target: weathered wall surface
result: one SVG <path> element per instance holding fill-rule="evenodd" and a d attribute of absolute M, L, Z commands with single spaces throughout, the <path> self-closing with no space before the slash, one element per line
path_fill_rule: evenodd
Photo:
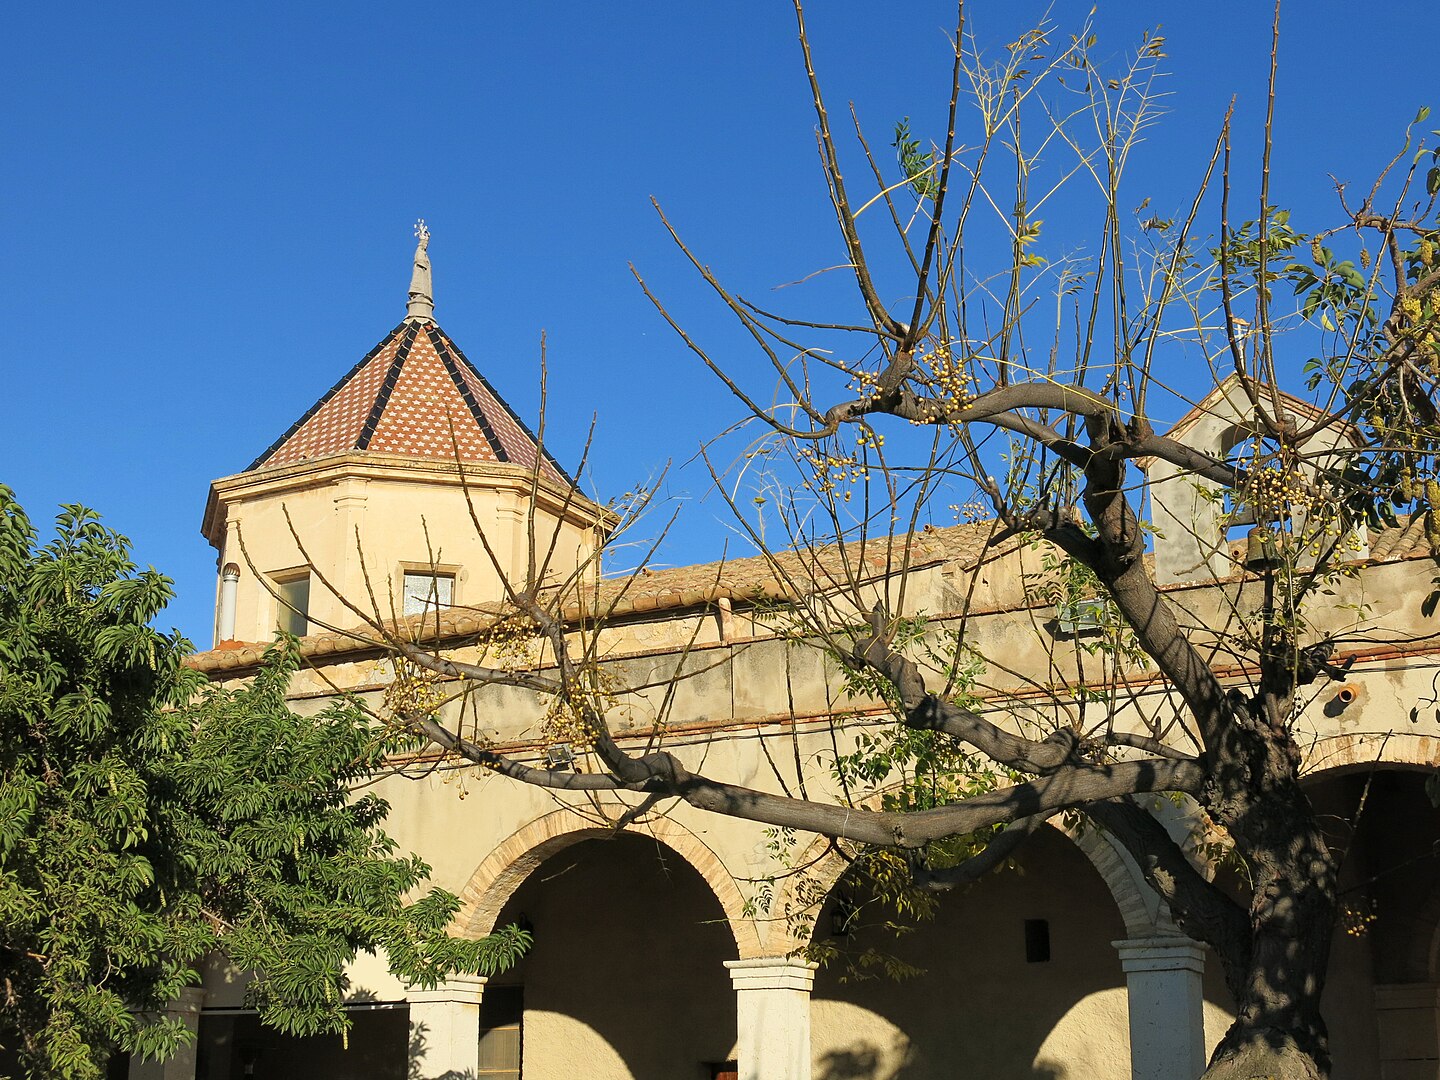
<path fill-rule="evenodd" d="M 475 934 L 523 915 L 537 927 L 537 952 L 511 977 L 526 985 L 526 1077 L 561 1080 L 583 1059 L 590 1075 L 609 1079 L 689 1075 L 664 1066 L 723 1060 L 733 1052 L 734 997 L 722 965 L 725 959 L 786 955 L 810 925 L 784 917 L 797 889 L 786 873 L 803 859 L 808 837 L 778 851 L 764 826 L 671 806 L 631 827 L 619 840 L 599 840 L 626 804 L 619 796 L 567 799 L 454 763 L 418 759 L 377 784 L 393 807 L 389 828 L 403 847 L 420 852 L 433 867 L 435 883 L 460 894 L 465 904 L 457 927 Z M 936 921 L 894 944 L 931 973 L 911 983 L 841 983 L 836 969 L 821 971 L 812 1001 L 816 1080 L 920 1080 L 958 1074 L 997 1080 L 1121 1080 L 1128 1075 L 1128 1010 L 1114 940 L 1167 929 L 1123 856 L 1088 854 L 1053 829 L 1010 870 L 946 900 Z M 776 638 L 776 615 L 739 605 L 722 616 L 713 606 L 621 617 L 602 632 L 604 667 L 612 685 L 647 688 L 617 697 L 610 718 L 627 746 L 663 746 L 706 774 L 769 791 L 840 799 L 830 765 L 862 729 L 886 722 L 875 701 L 848 697 L 835 661 L 806 643 Z M 1341 579 L 1311 614 L 1356 659 L 1344 683 L 1314 683 L 1297 724 L 1315 775 L 1371 770 L 1377 764 L 1420 765 L 1440 760 L 1439 651 L 1399 645 L 1431 631 L 1419 608 L 1434 572 L 1428 562 L 1410 560 L 1368 566 L 1357 577 Z M 938 564 L 915 571 L 907 587 L 907 611 L 931 615 L 933 628 L 962 631 L 977 651 L 1000 660 L 983 671 L 978 689 L 992 718 L 1049 726 L 1078 678 L 1122 685 L 1124 695 L 1068 713 L 1088 728 L 1110 715 L 1118 726 L 1140 729 L 1144 717 L 1175 717 L 1176 707 L 1143 664 L 1112 672 L 1057 629 L 1052 605 L 1024 602 L 1047 572 L 1038 549 L 1023 549 L 979 574 Z M 1337 1080 L 1365 1080 L 1378 1074 L 1374 987 L 1398 980 L 1395 956 L 1423 936 L 1425 885 L 1416 884 L 1416 899 L 1395 916 L 1413 923 L 1400 937 L 1339 935 L 1327 1008 L 1335 1026 Z M 487 688 L 441 712 L 467 734 L 533 763 L 557 736 L 543 724 L 543 703 L 527 691 Z M 296 675 L 295 706 L 319 709 L 335 685 L 356 690 L 379 709 L 393 668 L 372 654 Z M 1201 643 L 1216 630 L 1232 630 L 1257 601 L 1253 582 L 1170 590 Z M 1030 917 L 1049 921 L 1055 957 L 1045 964 L 1024 963 L 1022 923 Z M 354 986 L 385 1001 L 405 995 L 373 958 L 356 965 Z M 1213 1045 L 1227 1023 L 1224 987 L 1212 962 L 1207 973 L 1207 1040 Z M 240 984 L 219 969 L 206 978 L 213 1004 L 238 1003 Z M 1354 811 L 1354 791 L 1334 787 L 1337 817 Z M 824 866 L 810 872 L 822 898 L 839 872 Z M 832 731 L 831 718 L 853 712 L 860 716 Z M 1404 979 L 1434 979 L 1437 972 L 1406 970 Z M 456 655 L 479 659 L 472 645 Z"/>

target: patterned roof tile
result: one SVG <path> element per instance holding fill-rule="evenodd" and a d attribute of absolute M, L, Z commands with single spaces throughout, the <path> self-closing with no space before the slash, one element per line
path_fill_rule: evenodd
<path fill-rule="evenodd" d="M 372 452 L 447 460 L 487 463 L 506 462 L 533 469 L 540 455 L 534 435 L 444 333 L 426 320 L 408 319 L 395 328 L 261 456 L 250 465 L 247 471 L 351 452 Z M 550 481 L 569 487 L 573 481 L 549 453 L 544 453 L 539 469 Z"/>

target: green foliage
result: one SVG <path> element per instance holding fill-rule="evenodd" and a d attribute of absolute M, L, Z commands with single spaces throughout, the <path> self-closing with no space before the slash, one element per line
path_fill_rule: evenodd
<path fill-rule="evenodd" d="M 911 134 L 909 117 L 896 124 L 894 140 L 891 145 L 896 149 L 898 161 L 910 187 L 918 198 L 933 201 L 940 191 L 940 180 L 937 167 L 937 153 L 933 148 L 929 151 L 922 151 L 920 140 Z"/>
<path fill-rule="evenodd" d="M 917 886 L 910 860 L 919 860 L 932 869 L 950 868 L 981 852 L 998 829 L 986 829 L 933 842 L 908 855 L 888 848 L 866 847 L 847 852 L 852 860 L 842 890 L 847 934 L 838 938 L 815 933 L 804 951 L 807 958 L 823 965 L 839 965 L 842 981 L 884 977 L 901 980 L 924 972 L 877 945 L 912 931 L 938 911 L 938 894 Z M 888 723 L 859 731 L 850 752 L 835 755 L 833 770 L 837 782 L 856 799 L 890 812 L 914 812 L 954 804 L 1015 781 L 1018 777 L 980 755 L 969 752 L 960 741 L 944 733 L 910 728 L 902 721 L 903 711 L 892 701 L 897 717 Z M 949 699 L 968 708 L 981 706 L 975 688 L 986 667 L 982 659 L 962 643 L 957 632 L 933 628 L 922 618 L 899 620 L 891 646 L 911 652 L 944 683 Z M 893 696 L 894 686 L 871 670 L 845 665 L 845 692 L 852 697 Z M 877 930 L 882 934 L 866 934 L 858 947 L 851 942 L 853 932 Z"/>
<path fill-rule="evenodd" d="M 350 797 L 351 785 L 379 768 L 398 742 L 346 701 L 310 717 L 290 712 L 283 692 L 298 661 L 293 639 L 277 642 L 259 676 L 244 690 L 215 689 L 182 663 L 190 644 L 149 626 L 173 594 L 167 578 L 132 564 L 128 543 L 82 507 L 63 507 L 54 541 L 42 546 L 9 489 L 0 485 L 0 996 L 0 1041 L 18 1051 L 26 1076 L 97 1078 L 113 1049 L 156 1059 L 172 1054 L 185 1036 L 177 1023 L 135 1013 L 159 1008 L 198 981 L 196 963 L 217 949 L 258 975 L 249 993 L 264 1020 L 296 1035 L 345 1029 L 343 968 L 361 950 L 385 950 L 398 977 L 431 984 L 453 971 L 492 972 L 512 963 L 529 941 L 516 929 L 479 941 L 452 940 L 444 931 L 459 902 L 452 894 L 433 890 L 408 903 L 429 874 L 421 860 L 400 855 L 380 827 L 388 807 L 374 796 Z"/>

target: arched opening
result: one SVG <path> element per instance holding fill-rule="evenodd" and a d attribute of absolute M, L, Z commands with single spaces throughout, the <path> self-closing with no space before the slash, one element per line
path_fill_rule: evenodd
<path fill-rule="evenodd" d="M 518 1028 L 525 1080 L 570 1080 L 577 1075 L 639 1080 L 710 1076 L 709 1067 L 732 1058 L 736 1031 L 734 995 L 724 963 L 739 955 L 723 909 L 701 874 L 669 846 L 641 834 L 623 833 L 580 839 L 549 854 L 508 897 L 498 914 L 497 925 L 517 923 L 531 927 L 536 942 L 521 964 L 487 984 L 485 999 L 519 1011 Z M 482 1004 L 482 1029 L 492 1024 L 493 1011 Z"/>
<path fill-rule="evenodd" d="M 975 885 L 943 896 L 936 917 L 899 936 L 866 914 L 868 901 L 843 877 L 817 923 L 817 935 L 844 933 L 848 952 L 859 953 L 871 946 L 925 972 L 898 982 L 885 977 L 855 980 L 842 964 L 832 963 L 817 973 L 811 1016 L 817 1053 L 815 1080 L 937 1080 L 954 1076 L 982 1076 L 989 1080 L 1120 1080 L 1130 1077 L 1125 982 L 1112 941 L 1127 937 L 1126 926 L 1105 883 L 1090 861 L 1061 832 L 1045 829 L 1027 842 L 1016 860 L 1016 868 L 987 876 Z M 837 907 L 848 903 L 858 911 L 851 920 L 837 919 Z"/>
<path fill-rule="evenodd" d="M 1322 1007 L 1330 1029 L 1335 1077 L 1389 1076 L 1402 1060 L 1415 1076 L 1419 1068 L 1440 1069 L 1439 973 L 1434 968 L 1433 949 L 1440 921 L 1440 815 L 1426 791 L 1426 778 L 1434 771 L 1374 762 L 1327 772 L 1308 781 L 1307 790 L 1324 825 L 1329 843 L 1343 859 L 1340 877 L 1340 921 L 1333 940 L 1329 971 Z"/>

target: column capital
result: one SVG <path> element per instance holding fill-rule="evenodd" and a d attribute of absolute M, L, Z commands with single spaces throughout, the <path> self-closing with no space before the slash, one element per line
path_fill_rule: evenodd
<path fill-rule="evenodd" d="M 729 971 L 735 990 L 796 990 L 808 993 L 812 990 L 817 963 L 788 957 L 762 957 L 723 962 Z"/>
<path fill-rule="evenodd" d="M 450 1003 L 478 1005 L 482 1002 L 484 988 L 489 979 L 484 976 L 472 976 L 456 975 L 438 984 L 432 990 L 416 987 L 408 988 L 406 992 L 406 1001 L 415 1004 L 439 1004 Z"/>
<path fill-rule="evenodd" d="M 1181 936 L 1158 936 L 1152 937 L 1116 940 L 1111 943 L 1119 953 L 1123 970 L 1127 973 L 1133 972 L 1186 970 L 1198 973 L 1203 973 L 1205 953 L 1204 946 L 1190 938 Z"/>
<path fill-rule="evenodd" d="M 196 986 L 182 988 L 176 1000 L 168 1005 L 165 1011 L 169 1013 L 190 1014 L 199 1014 L 202 1010 L 207 994 L 203 987 Z"/>

